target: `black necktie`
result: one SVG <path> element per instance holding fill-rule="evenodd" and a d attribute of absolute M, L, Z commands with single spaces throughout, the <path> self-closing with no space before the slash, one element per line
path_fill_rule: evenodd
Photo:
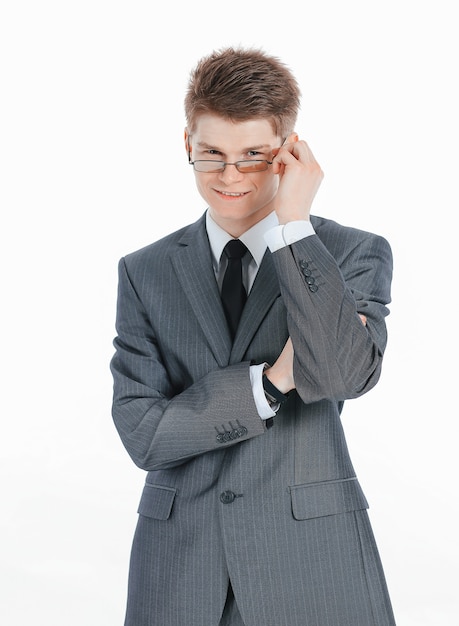
<path fill-rule="evenodd" d="M 240 317 L 247 298 L 247 294 L 242 281 L 242 258 L 247 251 L 246 247 L 239 239 L 232 239 L 225 245 L 224 252 L 228 259 L 227 267 L 225 273 L 222 285 L 222 291 L 221 295 L 224 308 L 232 338 L 235 336 Z"/>

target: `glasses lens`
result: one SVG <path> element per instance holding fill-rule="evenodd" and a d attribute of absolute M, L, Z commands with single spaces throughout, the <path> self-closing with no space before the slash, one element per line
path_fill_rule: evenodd
<path fill-rule="evenodd" d="M 268 167 L 268 162 L 265 160 L 250 160 L 245 161 L 238 161 L 236 165 L 238 170 L 242 173 L 247 173 L 265 171 Z"/>
<path fill-rule="evenodd" d="M 200 172 L 215 173 L 223 171 L 225 166 L 225 163 L 221 161 L 203 160 L 196 160 L 193 164 L 195 170 Z"/>
<path fill-rule="evenodd" d="M 263 160 L 254 160 L 238 161 L 238 162 L 229 164 L 222 161 L 204 160 L 197 160 L 192 163 L 195 170 L 200 172 L 213 173 L 223 172 L 227 165 L 235 165 L 240 173 L 245 173 L 258 172 L 266 170 L 270 162 Z"/>

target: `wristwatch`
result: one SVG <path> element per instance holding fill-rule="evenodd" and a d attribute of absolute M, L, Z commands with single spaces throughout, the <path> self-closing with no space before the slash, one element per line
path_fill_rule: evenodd
<path fill-rule="evenodd" d="M 288 398 L 288 394 L 283 394 L 268 378 L 264 372 L 262 378 L 263 389 L 267 400 L 269 404 L 273 411 L 277 412 L 280 407 Z"/>

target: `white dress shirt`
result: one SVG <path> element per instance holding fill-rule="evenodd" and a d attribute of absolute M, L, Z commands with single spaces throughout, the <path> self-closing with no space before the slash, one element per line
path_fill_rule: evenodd
<path fill-rule="evenodd" d="M 267 247 L 273 252 L 315 233 L 310 221 L 293 221 L 281 226 L 274 211 L 242 234 L 239 238 L 249 250 L 250 255 L 246 254 L 243 258 L 242 263 L 243 283 L 248 295 L 252 287 Z M 206 227 L 212 254 L 213 267 L 220 292 L 227 263 L 226 255 L 222 255 L 225 245 L 233 238 L 213 220 L 208 209 L 206 216 Z M 262 374 L 267 365 L 266 362 L 258 365 L 250 366 L 250 377 L 256 406 L 261 419 L 265 420 L 274 416 L 275 412 L 269 405 L 264 392 L 262 382 Z"/>

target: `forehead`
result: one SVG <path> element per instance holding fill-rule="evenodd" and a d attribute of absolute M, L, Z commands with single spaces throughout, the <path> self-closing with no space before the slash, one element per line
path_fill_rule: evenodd
<path fill-rule="evenodd" d="M 274 147 L 278 139 L 270 122 L 264 118 L 256 118 L 240 122 L 228 120 L 216 115 L 210 114 L 203 114 L 198 117 L 192 137 L 192 143 L 215 147 L 225 151 L 238 150 L 245 149 L 261 145 L 268 145 Z"/>

